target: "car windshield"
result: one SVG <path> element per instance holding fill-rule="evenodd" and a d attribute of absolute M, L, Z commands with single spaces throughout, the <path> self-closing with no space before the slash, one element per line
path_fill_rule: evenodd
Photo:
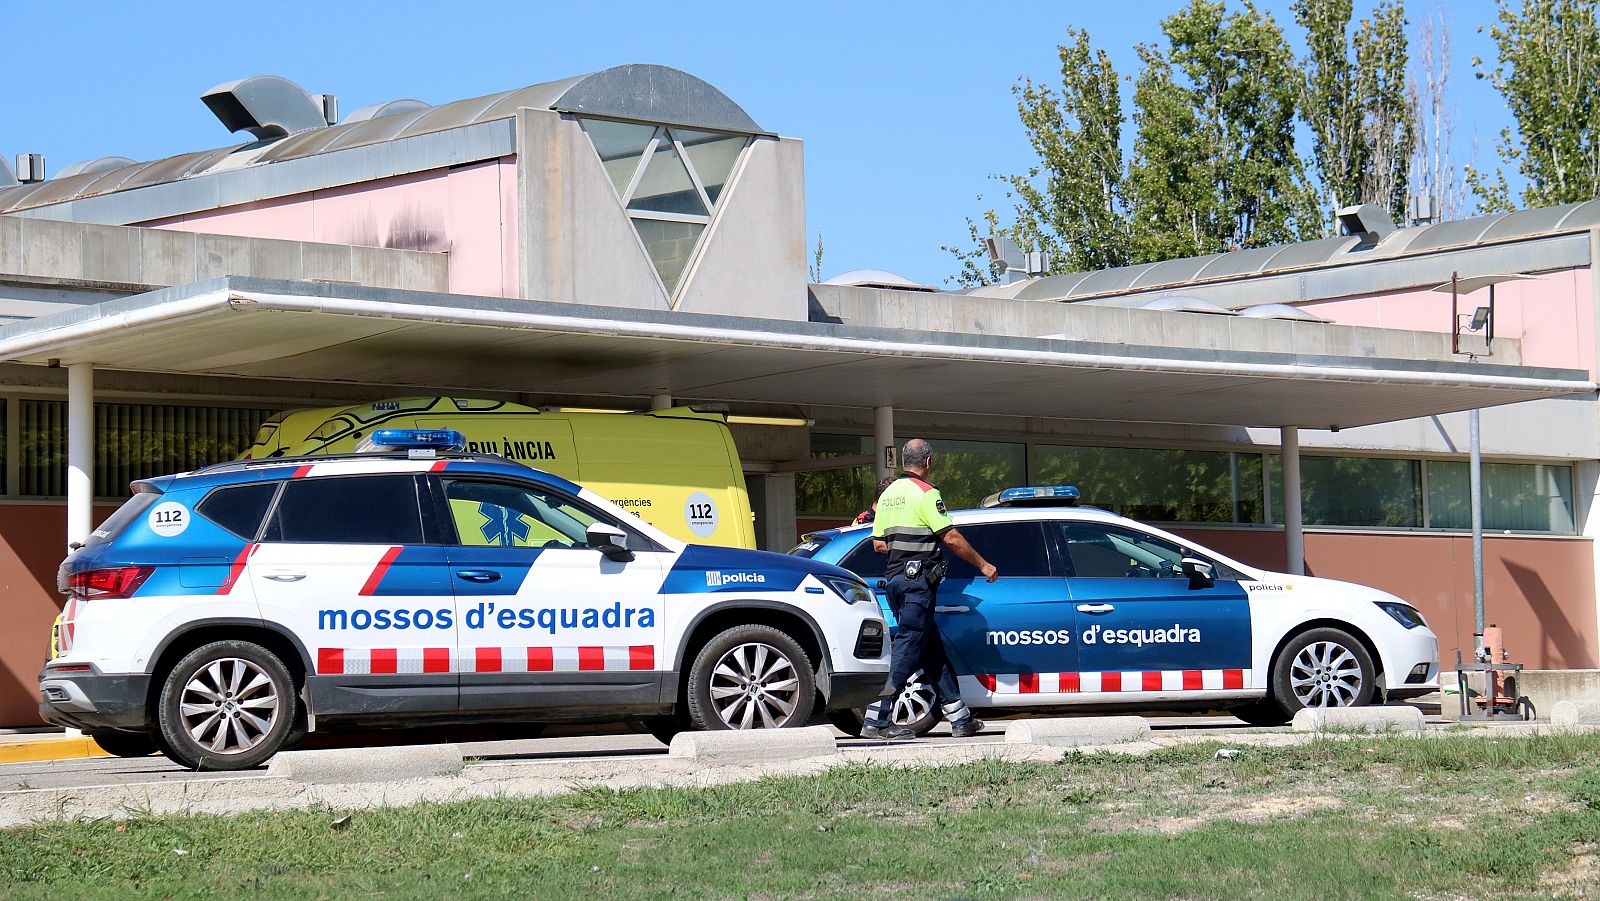
<path fill-rule="evenodd" d="M 787 553 L 793 555 L 808 558 L 812 557 L 836 537 L 828 534 L 811 534 L 804 537 L 801 543 Z"/>

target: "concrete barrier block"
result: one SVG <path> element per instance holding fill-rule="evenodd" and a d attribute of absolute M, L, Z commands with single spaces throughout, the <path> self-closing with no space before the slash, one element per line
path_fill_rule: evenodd
<path fill-rule="evenodd" d="M 747 763 L 772 762 L 833 755 L 838 752 L 833 732 L 827 727 L 816 726 L 801 728 L 740 730 L 736 731 L 693 731 L 678 733 L 669 746 L 669 757 L 714 762 Z"/>
<path fill-rule="evenodd" d="M 1580 701 L 1564 700 L 1553 704 L 1550 715 L 1552 725 L 1561 726 L 1600 725 L 1600 701 Z"/>
<path fill-rule="evenodd" d="M 1068 747 L 1115 744 L 1146 740 L 1150 734 L 1148 722 L 1140 716 L 1105 716 L 1095 717 L 1046 718 L 1021 720 L 1008 724 L 1004 741 L 1009 744 L 1028 744 L 1045 747 Z"/>
<path fill-rule="evenodd" d="M 1338 729 L 1378 732 L 1391 730 L 1421 733 L 1424 725 L 1424 717 L 1419 709 L 1409 706 L 1375 706 L 1348 708 L 1304 708 L 1295 714 L 1292 723 L 1294 731 L 1311 732 Z"/>
<path fill-rule="evenodd" d="M 390 781 L 453 775 L 464 768 L 464 756 L 456 743 L 391 747 L 380 749 L 355 748 L 282 752 L 272 759 L 266 774 L 309 784 L 333 784 Z"/>

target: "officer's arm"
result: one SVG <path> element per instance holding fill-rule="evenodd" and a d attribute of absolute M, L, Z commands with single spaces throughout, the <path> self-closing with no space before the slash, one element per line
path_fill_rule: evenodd
<path fill-rule="evenodd" d="M 998 572 L 995 566 L 986 561 L 965 539 L 956 528 L 952 527 L 945 530 L 939 534 L 939 540 L 955 554 L 974 566 L 992 584 L 998 577 Z"/>
<path fill-rule="evenodd" d="M 888 547 L 886 541 L 875 537 L 872 542 L 873 548 L 875 551 L 881 554 L 888 554 Z"/>

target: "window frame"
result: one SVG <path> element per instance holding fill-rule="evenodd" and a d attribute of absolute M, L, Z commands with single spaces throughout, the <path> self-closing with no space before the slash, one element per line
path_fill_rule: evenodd
<path fill-rule="evenodd" d="M 592 515 L 599 522 L 604 522 L 622 530 L 629 536 L 629 552 L 664 552 L 669 550 L 629 524 L 575 495 L 538 482 L 503 475 L 480 473 L 456 473 L 425 474 L 424 481 L 430 496 L 429 508 L 439 544 L 449 547 L 475 548 L 492 547 L 520 548 L 527 550 L 542 550 L 536 547 L 465 544 L 461 542 L 449 506 L 449 499 L 443 483 L 445 479 L 495 484 L 542 493 L 578 507 Z"/>
<path fill-rule="evenodd" d="M 267 523 L 275 514 L 287 480 L 277 481 L 244 481 L 215 486 L 208 491 L 195 506 L 195 514 L 232 535 L 253 543 L 257 543 L 265 528 Z M 272 493 L 254 531 L 249 534 L 241 534 L 208 515 L 203 508 L 215 496 L 226 491 L 262 486 L 271 487 Z"/>
<path fill-rule="evenodd" d="M 433 544 L 430 533 L 430 505 L 424 503 L 423 490 L 418 474 L 399 472 L 375 472 L 371 473 L 353 473 L 302 479 L 289 478 L 284 480 L 258 530 L 257 543 L 305 545 L 324 544 L 376 545 L 385 544 L 392 546 L 424 546 Z M 267 535 L 272 523 L 279 517 L 284 502 L 291 488 L 297 484 L 311 485 L 315 483 L 359 479 L 373 479 L 377 478 L 409 478 L 413 485 L 413 491 L 417 506 L 420 542 L 320 541 L 292 540 L 281 537 L 268 540 Z"/>

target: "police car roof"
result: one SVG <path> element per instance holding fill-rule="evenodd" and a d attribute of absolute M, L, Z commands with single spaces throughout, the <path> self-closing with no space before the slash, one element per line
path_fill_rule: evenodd
<path fill-rule="evenodd" d="M 965 523 L 1002 522 L 1034 519 L 1066 519 L 1129 522 L 1135 521 L 1114 512 L 1094 507 L 1057 505 L 1046 506 L 972 508 L 952 510 L 950 515 L 957 525 Z M 845 534 L 872 529 L 872 523 L 857 525 L 847 525 L 828 530 L 819 530 L 810 534 L 825 535 Z"/>
<path fill-rule="evenodd" d="M 271 480 L 301 476 L 415 472 L 435 470 L 443 463 L 449 472 L 458 473 L 470 472 L 512 474 L 538 482 L 546 486 L 576 494 L 581 487 L 564 478 L 494 454 L 459 452 L 442 452 L 430 457 L 413 457 L 403 450 L 395 452 L 372 452 L 269 457 L 260 459 L 227 461 L 189 472 L 140 481 L 163 491 L 180 481 L 187 487 L 197 481 L 206 484 L 228 484 L 240 481 Z"/>

